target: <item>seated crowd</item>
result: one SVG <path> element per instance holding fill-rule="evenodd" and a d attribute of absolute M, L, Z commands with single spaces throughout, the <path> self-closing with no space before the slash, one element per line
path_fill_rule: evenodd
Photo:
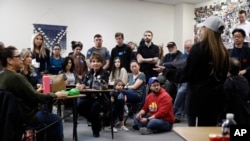
<path fill-rule="evenodd" d="M 15 47 L 2 45 L 0 49 L 1 67 L 0 78 L 0 90 L 5 90 L 11 92 L 20 104 L 23 110 L 23 118 L 22 123 L 26 124 L 28 129 L 39 124 L 48 124 L 59 121 L 49 129 L 48 140 L 63 141 L 63 125 L 60 117 L 49 112 L 46 108 L 39 108 L 38 103 L 47 104 L 57 97 L 64 97 L 67 95 L 62 92 L 50 93 L 46 95 L 42 94 L 43 89 L 42 82 L 42 76 L 46 74 L 63 74 L 66 86 L 74 86 L 79 89 L 103 89 L 112 88 L 109 99 L 111 103 L 112 121 L 108 121 L 105 125 L 113 125 L 113 132 L 119 132 L 115 126 L 117 119 L 121 128 L 119 129 L 126 131 L 130 130 L 124 125 L 124 106 L 128 103 L 135 103 L 140 102 L 144 94 L 147 96 L 140 110 L 134 116 L 134 129 L 139 130 L 141 134 L 149 134 L 153 133 L 171 131 L 174 123 L 181 121 L 183 115 L 187 113 L 189 126 L 196 126 L 194 121 L 198 119 L 197 126 L 215 126 L 224 118 L 226 113 L 230 112 L 235 114 L 235 119 L 237 123 L 246 124 L 250 124 L 249 93 L 249 84 L 250 64 L 245 64 L 250 61 L 240 60 L 236 50 L 243 48 L 246 53 L 250 53 L 250 49 L 243 46 L 244 38 L 241 41 L 235 40 L 235 47 L 229 55 L 224 49 L 218 50 L 224 55 L 218 55 L 225 58 L 222 62 L 212 64 L 211 60 L 217 60 L 207 55 L 208 50 L 202 49 L 203 46 L 210 45 L 209 41 L 205 39 L 208 35 L 200 42 L 193 45 L 192 39 L 185 41 L 184 46 L 185 52 L 183 53 L 177 49 L 175 42 L 169 42 L 167 46 L 169 53 L 163 57 L 162 47 L 160 48 L 152 42 L 153 34 L 150 30 L 144 31 L 144 37 L 137 49 L 136 44 L 130 41 L 128 45 L 124 43 L 124 34 L 119 32 L 115 34 L 117 45 L 112 49 L 110 54 L 108 49 L 102 46 L 102 36 L 97 33 L 94 37 L 95 46 L 90 48 L 87 52 L 86 57 L 81 52 L 83 45 L 80 41 L 71 41 L 72 51 L 65 58 L 60 55 L 61 48 L 60 44 L 53 44 L 51 56 L 49 49 L 45 47 L 44 36 L 40 33 L 35 33 L 32 37 L 32 49 L 23 49 L 20 53 Z M 92 131 L 94 137 L 99 137 L 102 125 L 100 112 L 105 109 L 104 102 L 98 93 L 92 93 L 85 97 L 79 98 L 77 104 L 77 110 L 79 114 L 87 119 L 91 124 Z M 208 24 L 204 26 L 204 34 L 210 34 L 210 32 L 217 32 Z M 240 29 L 235 29 L 232 36 L 240 36 L 245 37 L 245 32 Z M 216 111 L 211 111 L 211 107 L 216 109 Z M 213 20 L 220 22 L 218 18 Z M 209 101 L 204 100 L 209 97 Z"/>

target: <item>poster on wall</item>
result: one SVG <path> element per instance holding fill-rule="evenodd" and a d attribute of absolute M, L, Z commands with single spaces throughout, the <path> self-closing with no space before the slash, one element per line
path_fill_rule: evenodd
<path fill-rule="evenodd" d="M 245 10 L 247 13 L 247 20 L 250 21 L 250 13 L 249 9 L 250 5 L 250 0 L 227 0 L 222 2 L 222 0 L 220 1 L 212 3 L 214 4 L 204 6 L 202 7 L 196 7 L 194 11 L 195 16 L 194 21 L 195 19 L 194 32 L 194 40 L 195 42 L 199 41 L 200 33 L 200 25 L 202 25 L 201 23 L 205 21 L 206 18 L 212 15 L 215 15 L 221 17 L 224 21 L 226 25 L 224 32 L 222 35 L 222 39 L 224 44 L 228 49 L 232 48 L 232 42 L 233 44 L 232 36 L 231 32 L 232 33 L 234 25 L 239 22 L 238 15 L 239 11 L 241 10 Z"/>
<path fill-rule="evenodd" d="M 47 48 L 51 49 L 54 44 L 60 44 L 62 50 L 66 50 L 66 48 L 67 42 L 66 44 L 67 38 L 66 39 L 67 31 L 67 26 L 56 25 L 40 24 L 33 24 L 34 28 L 34 33 L 39 32 L 43 34 L 45 39 L 45 43 Z"/>

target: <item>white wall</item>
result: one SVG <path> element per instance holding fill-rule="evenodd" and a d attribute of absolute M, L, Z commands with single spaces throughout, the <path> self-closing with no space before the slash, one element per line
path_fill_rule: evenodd
<path fill-rule="evenodd" d="M 184 14 L 183 19 L 183 32 L 182 36 L 183 34 L 182 46 L 184 49 L 184 41 L 188 39 L 194 39 L 194 5 L 192 4 L 183 4 L 183 10 L 184 8 L 183 16 Z"/>
<path fill-rule="evenodd" d="M 175 14 L 174 19 L 174 29 L 173 40 L 177 45 L 178 50 L 182 51 L 183 53 L 184 49 L 184 41 L 188 39 L 193 39 L 194 31 L 193 33 L 194 17 L 194 5 L 192 4 L 178 4 L 180 5 L 175 5 L 174 14 Z"/>
<path fill-rule="evenodd" d="M 67 51 L 62 55 L 64 56 L 71 51 L 70 41 L 75 40 L 80 40 L 84 45 L 82 53 L 86 54 L 87 49 L 94 45 L 93 38 L 94 34 L 99 33 L 103 35 L 104 44 L 102 44 L 110 49 L 115 45 L 114 33 L 119 31 L 125 33 L 125 42 L 132 40 L 138 43 L 142 36 L 145 30 L 152 30 L 154 34 L 153 43 L 158 44 L 167 43 L 168 41 L 173 40 L 174 30 L 174 7 L 167 5 L 150 3 L 138 1 L 100 0 L 0 0 L 0 14 L 1 20 L 0 33 L 0 41 L 3 41 L 7 45 L 13 45 L 20 49 L 30 47 L 30 40 L 33 30 L 33 23 L 37 23 L 57 25 L 64 25 L 68 26 L 67 39 Z"/>

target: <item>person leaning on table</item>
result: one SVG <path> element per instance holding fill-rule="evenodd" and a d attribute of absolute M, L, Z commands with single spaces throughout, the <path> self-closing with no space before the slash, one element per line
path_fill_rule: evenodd
<path fill-rule="evenodd" d="M 44 124 L 48 125 L 56 121 L 60 120 L 59 116 L 43 111 L 37 111 L 37 103 L 46 103 L 58 97 L 59 98 L 67 96 L 60 92 L 45 94 L 40 93 L 35 90 L 25 77 L 16 72 L 21 69 L 23 65 L 22 57 L 20 55 L 19 51 L 13 46 L 8 46 L 0 52 L 0 58 L 2 65 L 4 69 L 0 73 L 0 90 L 10 91 L 15 97 L 21 106 L 24 112 L 24 118 L 23 123 L 27 125 L 32 127 L 37 125 Z M 63 128 L 62 121 L 60 121 L 48 128 L 47 136 L 48 138 L 47 140 L 59 141 L 63 141 Z M 22 117 L 19 117 L 19 121 L 20 119 Z"/>

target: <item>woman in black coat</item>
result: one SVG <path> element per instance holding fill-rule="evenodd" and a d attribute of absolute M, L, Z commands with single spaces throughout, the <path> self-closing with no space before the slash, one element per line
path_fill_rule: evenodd
<path fill-rule="evenodd" d="M 225 93 L 223 85 L 227 77 L 227 73 L 229 64 L 229 56 L 227 51 L 223 44 L 221 39 L 221 35 L 225 26 L 223 20 L 216 16 L 209 16 L 203 24 L 202 30 L 201 41 L 193 46 L 187 59 L 184 66 L 180 67 L 176 67 L 166 68 L 163 66 L 157 66 L 154 69 L 160 72 L 164 70 L 166 71 L 166 78 L 172 81 L 177 82 L 188 82 L 187 91 L 187 95 L 185 108 L 187 113 L 188 121 L 188 126 L 216 126 L 219 118 L 225 107 Z"/>

